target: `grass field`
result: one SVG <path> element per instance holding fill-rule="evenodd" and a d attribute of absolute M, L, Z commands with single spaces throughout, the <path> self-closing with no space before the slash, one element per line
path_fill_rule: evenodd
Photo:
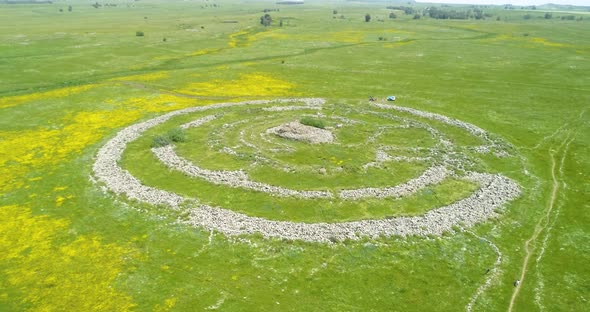
<path fill-rule="evenodd" d="M 141 1 L 108 1 L 118 6 L 93 7 L 88 1 L 56 1 L 52 4 L 0 4 L 0 311 L 190 311 L 212 309 L 231 311 L 586 311 L 590 309 L 590 224 L 590 117 L 590 16 L 584 11 L 554 9 L 550 20 L 543 10 L 505 10 L 501 7 L 486 7 L 487 19 L 441 20 L 395 11 L 397 18 L 391 20 L 387 2 L 308 1 L 303 5 L 280 5 L 263 1 Z M 187 142 L 177 143 L 177 153 L 211 170 L 248 168 L 248 173 L 257 180 L 296 188 L 337 190 L 348 187 L 388 185 L 387 171 L 372 167 L 369 179 L 358 168 L 370 160 L 376 145 L 366 144 L 363 138 L 378 125 L 395 122 L 381 115 L 363 114 L 369 95 L 380 99 L 396 94 L 398 105 L 441 114 L 478 126 L 506 143 L 510 158 L 476 153 L 467 148 L 481 143 L 479 139 L 448 125 L 413 117 L 439 130 L 461 147 L 464 156 L 475 160 L 472 170 L 504 174 L 522 187 L 522 195 L 485 224 L 435 237 L 393 237 L 326 244 L 263 238 L 260 234 L 231 236 L 178 223 L 178 211 L 137 203 L 104 191 L 91 180 L 93 163 L 98 150 L 122 128 L 180 108 L 250 100 L 320 96 L 337 112 L 366 123 L 334 130 L 339 139 L 358 148 L 316 147 L 272 138 L 259 144 L 261 152 L 242 147 L 241 154 L 271 158 L 274 165 L 250 168 L 251 158 L 230 157 L 204 146 L 216 140 L 229 145 L 238 145 L 240 131 L 214 127 L 250 116 L 248 127 L 237 126 L 249 139 L 269 127 L 316 112 L 282 112 L 269 121 L 263 111 L 228 109 L 220 120 L 187 131 Z M 314 209 L 300 210 L 302 200 L 220 188 L 182 175 L 157 163 L 149 149 L 153 137 L 197 116 L 183 116 L 152 130 L 129 146 L 120 164 L 147 183 L 188 195 L 197 194 L 207 203 L 231 206 L 236 211 L 276 220 L 332 222 L 417 214 L 467 196 L 475 186 L 455 178 L 406 198 L 354 202 L 318 200 Z M 435 143 L 425 130 L 413 128 L 398 131 L 388 130 L 376 144 L 432 147 Z M 431 163 L 396 163 L 398 183 L 416 176 Z M 296 154 L 268 152 L 278 143 L 296 148 Z M 265 8 L 274 20 L 268 28 L 259 24 Z M 292 162 L 306 170 L 282 172 L 277 168 Z M 328 177 L 316 174 L 319 165 L 327 170 Z M 327 127 L 339 122 L 325 118 Z M 413 5 L 420 13 L 427 5 Z"/>

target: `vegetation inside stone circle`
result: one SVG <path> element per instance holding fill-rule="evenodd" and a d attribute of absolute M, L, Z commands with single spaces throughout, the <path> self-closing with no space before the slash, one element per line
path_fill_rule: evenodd
<path fill-rule="evenodd" d="M 305 125 L 310 126 L 321 129 L 324 129 L 326 126 L 324 121 L 320 119 L 308 116 L 307 116 L 300 118 L 300 123 Z"/>
<path fill-rule="evenodd" d="M 176 143 L 185 142 L 187 138 L 186 134 L 184 129 L 178 128 L 172 128 L 167 133 L 154 136 L 152 140 L 151 146 L 152 148 L 157 147 L 161 147 L 166 146 L 172 143 Z"/>

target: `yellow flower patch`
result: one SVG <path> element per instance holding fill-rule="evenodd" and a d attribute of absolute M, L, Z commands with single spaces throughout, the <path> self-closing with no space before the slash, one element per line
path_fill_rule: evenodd
<path fill-rule="evenodd" d="M 145 112 L 155 113 L 160 112 L 166 112 L 183 108 L 213 103 L 212 100 L 199 100 L 180 94 L 176 95 L 168 93 L 154 95 L 156 96 L 132 98 L 120 104 L 122 108 L 128 109 L 139 110 Z"/>
<path fill-rule="evenodd" d="M 250 42 L 257 41 L 265 39 L 286 39 L 290 36 L 278 30 L 266 30 L 268 31 L 259 32 L 255 34 L 248 36 L 248 41 Z"/>
<path fill-rule="evenodd" d="M 210 54 L 215 53 L 221 51 L 221 49 L 203 49 L 201 50 L 200 50 L 190 53 L 189 56 L 198 56 Z"/>
<path fill-rule="evenodd" d="M 59 129 L 49 129 L 43 128 L 21 131 L 0 131 L 0 193 L 24 187 L 26 182 L 41 180 L 40 176 L 32 176 L 34 171 L 48 169 L 66 160 L 73 155 L 79 153 L 88 146 L 99 141 L 112 129 L 126 125 L 138 119 L 147 112 L 163 112 L 196 105 L 195 99 L 167 94 L 162 94 L 149 98 L 135 98 L 122 103 L 121 107 L 112 110 L 90 111 L 71 114 L 64 117 L 63 122 L 64 126 Z M 65 199 L 56 198 L 56 204 L 61 205 Z M 198 101 L 202 105 L 210 102 L 204 101 Z"/>
<path fill-rule="evenodd" d="M 12 96 L 0 98 L 0 108 L 4 108 L 16 106 L 24 103 L 31 102 L 37 100 L 42 100 L 54 98 L 61 98 L 88 90 L 97 86 L 98 85 L 81 85 L 83 86 L 67 87 L 48 91 L 16 96 Z"/>
<path fill-rule="evenodd" d="M 161 72 L 156 72 L 144 74 L 134 75 L 127 76 L 110 79 L 110 81 L 152 81 L 164 79 L 169 77 L 169 73 L 165 71 L 159 71 Z"/>
<path fill-rule="evenodd" d="M 350 43 L 358 43 L 363 42 L 366 35 L 366 33 L 362 31 L 358 31 L 348 30 L 350 31 L 346 31 L 332 32 L 327 34 L 326 37 L 326 41 L 332 41 Z"/>
<path fill-rule="evenodd" d="M 330 162 L 334 164 L 339 166 L 343 164 L 344 162 L 344 160 L 340 160 L 333 156 L 330 158 Z"/>
<path fill-rule="evenodd" d="M 195 100 L 193 99 L 180 97 L 167 94 L 163 94 L 148 98 L 135 98 L 131 100 L 128 104 L 135 109 L 140 109 L 147 112 L 164 112 L 179 109 L 190 105 L 194 105 Z"/>
<path fill-rule="evenodd" d="M 534 37 L 530 39 L 530 42 L 538 44 L 541 44 L 545 46 L 552 47 L 560 48 L 567 47 L 571 47 L 571 45 L 560 43 L 553 42 L 546 40 L 548 39 L 538 37 Z"/>
<path fill-rule="evenodd" d="M 503 41 L 514 40 L 514 37 L 510 35 L 506 34 L 500 34 L 493 37 L 483 39 L 479 39 L 479 41 L 486 42 L 494 42 Z"/>
<path fill-rule="evenodd" d="M 238 46 L 239 45 L 247 45 L 248 43 L 248 38 L 249 30 L 242 30 L 237 32 L 236 32 L 229 35 L 229 41 L 228 43 L 229 47 L 234 48 Z"/>
<path fill-rule="evenodd" d="M 55 200 L 55 205 L 59 207 L 59 206 L 63 205 L 63 203 L 67 200 L 74 198 L 74 196 L 72 195 L 69 195 L 65 196 L 57 196 Z"/>
<path fill-rule="evenodd" d="M 8 269 L 0 273 L 0 289 L 7 287 L 18 289 L 18 297 L 14 298 L 5 293 L 0 294 L 0 300 L 18 302 L 30 307 L 29 311 L 128 311 L 134 307 L 131 297 L 114 289 L 115 280 L 124 268 L 126 257 L 133 256 L 134 252 L 130 249 L 113 244 L 105 244 L 97 237 L 82 236 L 69 243 L 58 243 L 59 233 L 68 227 L 68 222 L 62 219 L 54 219 L 44 216 L 33 216 L 29 208 L 14 206 L 5 206 L 0 208 L 0 262 L 8 264 Z"/>
<path fill-rule="evenodd" d="M 177 298 L 169 298 L 165 300 L 165 304 L 168 309 L 169 307 L 169 309 L 174 307 L 177 301 Z"/>
<path fill-rule="evenodd" d="M 490 39 L 483 39 L 486 41 L 490 41 L 494 42 L 501 41 L 519 41 L 529 43 L 528 47 L 532 47 L 540 45 L 547 47 L 558 48 L 572 48 L 573 46 L 569 44 L 553 42 L 541 37 L 528 37 L 520 36 L 516 37 L 511 35 L 502 34 Z"/>
<path fill-rule="evenodd" d="M 175 297 L 171 297 L 173 298 L 167 298 L 164 302 L 164 304 L 159 304 L 154 307 L 154 311 L 158 312 L 162 312 L 169 311 L 174 308 L 177 302 L 177 298 Z"/>
<path fill-rule="evenodd" d="M 272 96 L 278 96 L 293 95 L 292 89 L 296 86 L 286 81 L 274 78 L 270 76 L 261 73 L 243 74 L 237 80 L 214 80 L 207 82 L 192 83 L 178 92 L 194 95 L 203 96 L 218 96 L 241 97 Z"/>
<path fill-rule="evenodd" d="M 139 118 L 141 114 L 138 110 L 114 110 L 106 111 L 83 112 L 67 116 L 63 119 L 66 126 L 60 129 L 39 129 L 23 131 L 10 131 L 0 132 L 0 191 L 7 191 L 22 187 L 27 180 L 27 176 L 32 171 L 36 170 L 47 169 L 65 160 L 72 155 L 81 151 L 89 145 L 98 141 L 111 129 L 125 125 Z"/>
<path fill-rule="evenodd" d="M 411 43 L 415 42 L 416 41 L 405 40 L 407 41 L 402 41 L 390 42 L 383 45 L 384 47 L 389 48 L 393 48 L 410 44 Z"/>
<path fill-rule="evenodd" d="M 246 29 L 230 34 L 229 39 L 228 46 L 232 48 L 239 47 L 246 47 L 252 44 L 253 42 L 265 39 L 285 39 L 290 36 L 278 30 L 269 29 L 264 31 L 257 31 L 254 29 Z M 212 52 L 216 52 L 220 49 L 217 49 Z"/>

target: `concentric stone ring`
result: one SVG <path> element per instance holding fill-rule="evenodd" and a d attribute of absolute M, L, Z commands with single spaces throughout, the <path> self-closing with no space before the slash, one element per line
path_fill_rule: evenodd
<path fill-rule="evenodd" d="M 99 150 L 93 167 L 94 177 L 110 191 L 138 201 L 155 205 L 165 205 L 177 210 L 184 202 L 189 212 L 188 220 L 182 222 L 232 235 L 261 233 L 264 237 L 321 242 L 329 242 L 366 237 L 423 235 L 439 235 L 457 225 L 472 226 L 496 215 L 498 209 L 518 196 L 520 192 L 519 186 L 512 180 L 501 175 L 466 171 L 461 178 L 478 183 L 479 189 L 467 197 L 449 205 L 433 209 L 420 216 L 330 223 L 312 223 L 271 220 L 236 212 L 222 207 L 198 204 L 198 198 L 187 198 L 182 195 L 145 185 L 118 164 L 127 145 L 142 136 L 144 132 L 177 116 L 198 112 L 213 111 L 226 107 L 257 105 L 266 105 L 264 109 L 267 113 L 305 108 L 321 111 L 324 100 L 317 98 L 303 98 L 219 104 L 195 107 L 175 111 L 130 126 L 122 130 Z M 151 149 L 157 158 L 171 169 L 181 171 L 192 177 L 223 185 L 268 193 L 274 196 L 293 196 L 307 199 L 336 197 L 346 201 L 369 197 L 378 198 L 407 196 L 428 185 L 437 183 L 454 172 L 450 165 L 453 159 L 431 166 L 421 176 L 398 185 L 378 188 L 371 187 L 354 189 L 344 189 L 337 193 L 313 190 L 296 190 L 252 180 L 242 171 L 217 171 L 201 168 L 176 154 L 173 145 Z M 488 143 L 478 148 L 484 150 L 494 149 L 498 144 L 484 130 L 474 125 L 441 115 L 393 105 L 373 104 L 377 109 L 399 111 L 464 129 L 473 135 L 481 138 Z M 214 119 L 213 114 L 183 125 L 183 127 L 197 127 Z M 376 156 L 387 158 L 384 151 Z"/>

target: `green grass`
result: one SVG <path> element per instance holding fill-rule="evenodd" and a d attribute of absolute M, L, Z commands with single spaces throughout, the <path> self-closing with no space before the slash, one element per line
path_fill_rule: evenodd
<path fill-rule="evenodd" d="M 273 98 L 271 81 L 240 95 L 208 94 L 204 96 L 159 98 L 185 92 L 194 83 L 209 83 L 230 90 L 246 86 L 240 76 L 258 74 L 291 84 L 279 97 L 324 97 L 332 107 L 322 119 L 328 127 L 341 123 L 330 115 L 344 115 L 364 122 L 332 130 L 343 146 L 317 147 L 273 138 L 260 144 L 261 152 L 241 146 L 242 158 L 220 153 L 218 146 L 239 144 L 241 128 L 250 140 L 269 127 L 316 113 L 304 110 L 279 114 L 271 121 L 261 117 L 246 127 L 215 129 L 218 125 L 246 116 L 264 116 L 262 111 L 225 110 L 219 120 L 186 131 L 186 142 L 176 143 L 180 154 L 209 169 L 248 169 L 251 176 L 270 183 L 335 189 L 355 185 L 385 185 L 393 167 L 400 169 L 399 182 L 417 175 L 427 164 L 396 163 L 365 173 L 354 170 L 374 156 L 375 146 L 367 145 L 364 138 L 385 123 L 392 127 L 379 137 L 387 144 L 432 146 L 430 134 L 421 128 L 399 129 L 403 122 L 382 114 L 367 114 L 369 96 L 397 95 L 395 104 L 433 112 L 475 124 L 510 143 L 512 156 L 502 158 L 470 152 L 467 148 L 482 143 L 464 130 L 425 120 L 464 150 L 477 170 L 503 174 L 517 181 L 524 189 L 521 198 L 503 209 L 495 219 L 472 228 L 473 233 L 492 241 L 503 254 L 498 276 L 475 303 L 474 311 L 506 311 L 525 256 L 524 244 L 539 223 L 544 229 L 531 245 L 534 249 L 514 310 L 588 311 L 589 249 L 588 181 L 590 162 L 589 94 L 590 18 L 584 9 L 548 8 L 507 10 L 492 6 L 483 9 L 494 16 L 484 20 L 415 20 L 399 11 L 393 20 L 385 2 L 361 3 L 338 1 L 287 7 L 266 2 L 197 2 L 144 0 L 95 9 L 86 1 L 71 1 L 73 12 L 66 11 L 69 3 L 0 5 L 0 153 L 0 311 L 40 310 L 152 310 L 195 311 L 218 305 L 221 311 L 303 310 L 308 311 L 461 311 L 486 279 L 497 255 L 487 242 L 469 233 L 446 233 L 442 238 L 381 238 L 327 245 L 266 239 L 253 235 L 236 238 L 176 223 L 180 212 L 131 202 L 112 194 L 106 195 L 88 179 L 97 150 L 122 127 L 183 107 L 226 101 Z M 129 147 L 121 163 L 146 184 L 163 187 L 254 216 L 285 220 L 329 222 L 417 214 L 468 196 L 475 186 L 455 178 L 402 200 L 367 200 L 356 203 L 317 201 L 317 205 L 210 185 L 159 166 L 149 151 L 152 138 L 206 113 L 180 117 L 154 129 Z M 556 205 L 544 220 L 552 191 L 551 152 L 555 153 L 558 188 Z M 94 88 L 61 97 L 39 95 L 59 88 L 91 84 Z M 258 22 L 264 8 L 279 8 L 268 14 L 285 23 L 264 28 Z M 265 167 L 249 167 L 257 152 L 274 160 Z M 280 143 L 296 149 L 294 154 L 269 151 Z M 161 79 L 143 80 L 129 76 L 165 72 Z M 293 162 L 303 169 L 292 173 L 279 170 L 282 165 Z M 398 150 L 395 155 L 424 156 L 424 151 Z M 560 20 L 566 14 L 584 18 L 579 21 Z M 327 176 L 318 175 L 315 166 L 327 168 Z M 128 77 L 129 84 L 109 80 Z M 209 149 L 208 140 L 223 140 Z M 366 12 L 372 15 L 371 23 L 363 22 Z M 554 13 L 551 20 L 542 18 L 546 11 Z M 421 9 L 431 4 L 414 4 Z"/>
<path fill-rule="evenodd" d="M 320 119 L 315 118 L 311 117 L 304 117 L 300 119 L 300 123 L 310 126 L 322 129 L 326 128 L 325 127 L 325 123 Z"/>

